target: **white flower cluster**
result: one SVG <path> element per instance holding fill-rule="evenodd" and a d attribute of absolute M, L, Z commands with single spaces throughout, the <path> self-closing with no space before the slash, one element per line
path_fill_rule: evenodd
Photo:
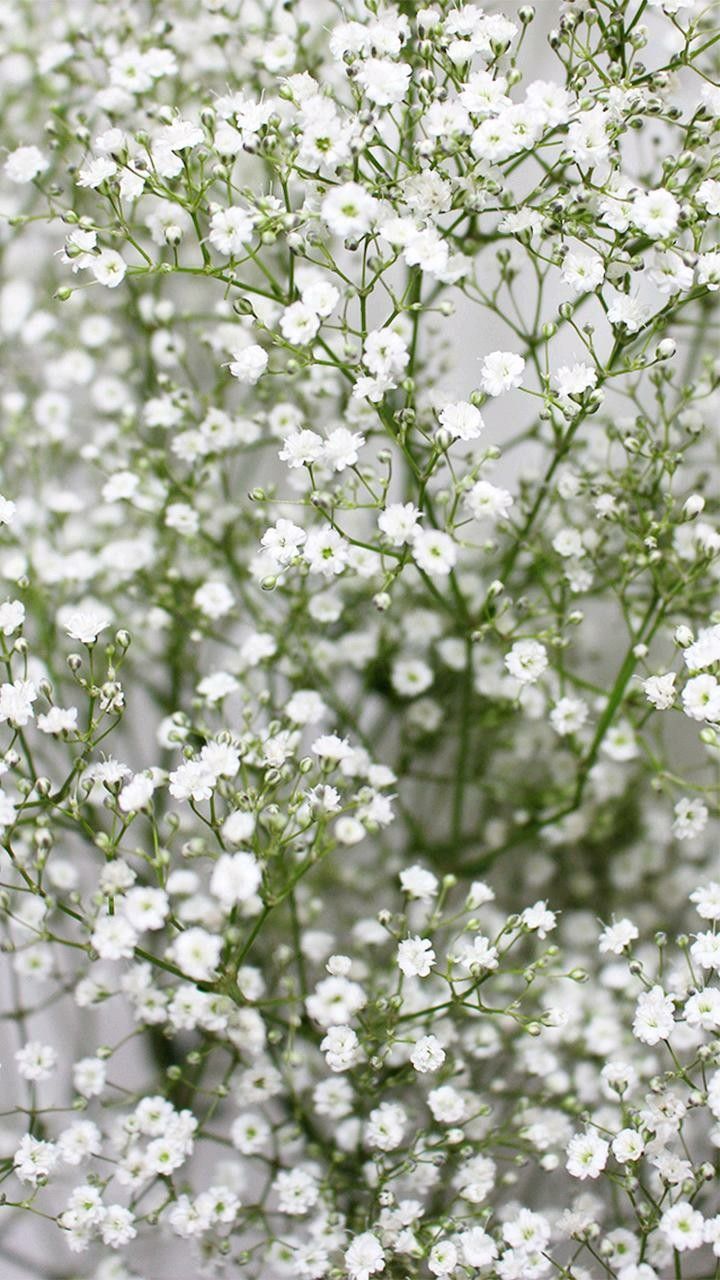
<path fill-rule="evenodd" d="M 8 7 L 0 25 L 4 147 L 0 170 L 0 463 L 0 942 L 9 995 L 0 1136 L 0 1272 L 131 1280 L 167 1273 L 306 1279 L 699 1280 L 720 1266 L 717 1152 L 720 1142 L 720 786 L 720 502 L 712 484 L 720 456 L 720 365 L 712 346 L 720 302 L 720 68 L 714 7 L 703 0 L 564 0 L 556 5 L 282 0 L 52 0 Z"/>

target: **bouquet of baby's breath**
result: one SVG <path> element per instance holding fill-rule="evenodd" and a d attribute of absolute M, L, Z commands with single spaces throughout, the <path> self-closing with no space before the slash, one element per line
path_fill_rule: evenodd
<path fill-rule="evenodd" d="M 704 0 L 543 0 L 539 6 L 364 0 L 11 0 L 0 15 L 3 152 L 0 180 L 0 491 L 0 936 L 2 947 L 0 1270 L 3 1280 L 165 1280 L 181 1275 L 313 1280 L 703 1280 L 720 1275 L 720 822 L 720 312 L 720 6 Z"/>

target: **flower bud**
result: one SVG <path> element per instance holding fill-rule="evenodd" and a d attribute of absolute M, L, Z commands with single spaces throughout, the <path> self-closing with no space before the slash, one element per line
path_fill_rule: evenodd
<path fill-rule="evenodd" d="M 673 638 L 675 642 L 679 647 L 684 648 L 688 647 L 693 641 L 693 632 L 686 624 L 681 624 L 675 629 Z"/>
<path fill-rule="evenodd" d="M 702 512 L 705 506 L 705 500 L 703 496 L 697 493 L 689 496 L 683 505 L 683 513 L 690 519 L 692 519 Z"/>
<path fill-rule="evenodd" d="M 659 343 L 655 350 L 655 358 L 658 360 L 664 360 L 672 358 L 676 354 L 677 346 L 674 340 L 666 338 Z"/>

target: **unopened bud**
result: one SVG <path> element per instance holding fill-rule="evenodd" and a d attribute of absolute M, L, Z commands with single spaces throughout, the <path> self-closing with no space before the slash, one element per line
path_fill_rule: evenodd
<path fill-rule="evenodd" d="M 683 505 L 683 513 L 690 519 L 694 518 L 703 511 L 705 504 L 705 500 L 703 496 L 699 494 L 693 494 L 688 497 Z"/>
<path fill-rule="evenodd" d="M 677 346 L 674 340 L 667 338 L 661 341 L 656 348 L 654 357 L 658 360 L 664 360 L 672 358 L 676 354 Z"/>
<path fill-rule="evenodd" d="M 675 642 L 679 647 L 684 648 L 688 647 L 693 641 L 693 633 L 689 626 L 681 624 L 675 629 L 673 638 Z"/>

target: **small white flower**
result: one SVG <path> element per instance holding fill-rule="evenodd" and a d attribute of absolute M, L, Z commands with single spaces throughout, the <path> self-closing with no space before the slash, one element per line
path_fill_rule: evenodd
<path fill-rule="evenodd" d="M 446 1058 L 445 1051 L 436 1036 L 430 1035 L 420 1038 L 414 1045 L 410 1058 L 411 1063 L 415 1070 L 422 1074 L 439 1070 Z"/>
<path fill-rule="evenodd" d="M 598 254 L 594 253 L 587 254 L 570 252 L 564 257 L 561 273 L 562 280 L 578 293 L 583 293 L 593 291 L 603 282 L 605 274 L 605 268 L 602 260 Z"/>
<path fill-rule="evenodd" d="M 454 1273 L 458 1262 L 458 1250 L 451 1240 L 441 1240 L 434 1244 L 428 1257 L 428 1268 L 434 1276 L 447 1277 Z"/>
<path fill-rule="evenodd" d="M 636 925 L 629 919 L 620 919 L 604 929 L 599 938 L 598 947 L 601 954 L 611 953 L 617 955 L 622 954 L 639 936 L 639 931 Z"/>
<path fill-rule="evenodd" d="M 266 370 L 268 363 L 268 355 L 258 344 L 251 344 L 233 352 L 233 361 L 229 365 L 230 374 L 241 383 L 247 385 L 254 385 Z"/>
<path fill-rule="evenodd" d="M 591 1131 L 574 1135 L 568 1145 L 566 1167 L 571 1176 L 584 1180 L 597 1178 L 604 1168 L 607 1161 L 609 1149 L 608 1143 Z"/>
<path fill-rule="evenodd" d="M 137 774 L 129 781 L 125 783 L 118 797 L 118 806 L 122 812 L 127 813 L 138 812 L 146 807 L 151 799 L 157 783 L 151 774 Z"/>
<path fill-rule="evenodd" d="M 464 494 L 464 500 L 473 517 L 478 520 L 484 519 L 501 520 L 506 519 L 514 500 L 510 492 L 487 481 L 479 480 Z"/>
<path fill-rule="evenodd" d="M 496 397 L 514 388 L 521 386 L 525 364 L 524 358 L 516 353 L 503 351 L 494 351 L 484 358 L 481 367 L 481 387 L 489 396 Z"/>
<path fill-rule="evenodd" d="M 191 927 L 180 934 L 175 940 L 170 949 L 173 960 L 187 976 L 199 981 L 209 980 L 215 975 L 222 950 L 223 942 L 221 937 L 214 935 L 199 927 Z"/>
<path fill-rule="evenodd" d="M 503 661 L 509 673 L 522 684 L 533 684 L 542 676 L 548 665 L 547 651 L 540 642 L 530 639 L 524 639 L 515 642 Z"/>
<path fill-rule="evenodd" d="M 698 934 L 690 949 L 693 960 L 704 969 L 720 972 L 720 935 L 709 931 Z"/>
<path fill-rule="evenodd" d="M 254 217 L 249 211 L 236 206 L 231 206 L 225 209 L 216 210 L 211 217 L 209 239 L 210 243 L 220 252 L 229 256 L 241 254 L 246 246 L 251 243 L 254 235 Z"/>
<path fill-rule="evenodd" d="M 370 58 L 363 63 L 358 78 L 367 98 L 377 106 L 386 106 L 401 102 L 405 96 L 412 72 L 411 68 L 407 63 L 390 61 L 390 59 Z"/>
<path fill-rule="evenodd" d="M 633 1033 L 642 1042 L 652 1046 L 671 1035 L 674 1025 L 674 1003 L 671 996 L 667 995 L 658 984 L 642 994 L 638 998 L 633 1026 Z"/>
<path fill-rule="evenodd" d="M 621 763 L 635 759 L 639 754 L 640 749 L 633 729 L 629 722 L 623 720 L 609 729 L 606 735 L 601 748 L 602 752 L 612 760 Z"/>
<path fill-rule="evenodd" d="M 462 966 L 472 974 L 476 974 L 493 971 L 498 968 L 499 961 L 497 948 L 490 943 L 489 939 L 482 935 L 478 934 L 469 942 L 464 942 L 460 951 L 459 959 Z"/>
<path fill-rule="evenodd" d="M 253 854 L 246 852 L 240 852 L 233 854 L 222 854 L 215 865 L 210 882 L 210 891 L 220 902 L 226 910 L 230 910 L 237 903 L 245 902 L 254 897 L 260 885 L 262 877 L 261 869 Z"/>
<path fill-rule="evenodd" d="M 673 233 L 677 227 L 680 210 L 678 202 L 671 193 L 663 189 L 636 196 L 630 207 L 630 217 L 633 224 L 641 231 L 652 239 L 664 239 Z"/>
<path fill-rule="evenodd" d="M 683 656 L 685 664 L 691 673 L 705 670 L 720 661 L 720 624 L 701 630 L 696 640 L 684 648 Z"/>
<path fill-rule="evenodd" d="M 0 495 L 0 525 L 12 525 L 16 512 L 16 503 Z"/>
<path fill-rule="evenodd" d="M 110 626 L 112 619 L 110 613 L 102 606 L 89 603 L 63 613 L 63 619 L 66 633 L 70 638 L 87 645 L 94 644 L 101 632 Z"/>
<path fill-rule="evenodd" d="M 64 709 L 54 705 L 48 712 L 37 717 L 37 726 L 39 731 L 51 735 L 60 735 L 64 733 L 75 733 L 78 728 L 78 709 L 74 707 Z"/>
<path fill-rule="evenodd" d="M 346 739 L 341 738 L 335 734 L 324 734 L 314 740 L 311 746 L 311 751 L 322 760 L 335 763 L 349 759 L 353 753 L 353 749 Z"/>
<path fill-rule="evenodd" d="M 92 159 L 78 171 L 77 185 L 84 188 L 95 189 L 117 172 L 117 164 L 107 156 L 101 156 Z"/>
<path fill-rule="evenodd" d="M 343 1256 L 350 1280 L 369 1280 L 370 1276 L 385 1270 L 385 1254 L 379 1238 L 371 1232 L 363 1232 L 355 1237 Z"/>
<path fill-rule="evenodd" d="M 433 673 L 428 664 L 419 659 L 402 659 L 393 664 L 391 676 L 393 686 L 400 695 L 407 697 L 414 697 L 422 693 L 433 684 Z"/>
<path fill-rule="evenodd" d="M 49 161 L 41 151 L 34 144 L 17 148 L 8 155 L 4 165 L 4 173 L 11 182 L 18 184 L 24 184 L 30 182 L 48 169 Z"/>
<path fill-rule="evenodd" d="M 280 331 L 287 340 L 294 345 L 304 346 L 311 342 L 318 332 L 320 327 L 320 320 L 316 313 L 314 312 L 302 302 L 298 301 L 287 307 L 280 319 Z"/>
<path fill-rule="evenodd" d="M 720 885 L 715 881 L 711 881 L 706 885 L 697 889 L 690 894 L 690 900 L 695 906 L 698 913 L 703 919 L 720 920 Z"/>
<path fill-rule="evenodd" d="M 414 865 L 403 870 L 399 877 L 402 890 L 408 897 L 424 901 L 430 901 L 437 895 L 440 886 L 437 877 L 430 871 L 418 865 Z"/>
<path fill-rule="evenodd" d="M 452 438 L 467 441 L 478 439 L 484 428 L 484 423 L 480 411 L 470 403 L 465 401 L 447 404 L 440 413 L 439 418 L 442 425 Z"/>
<path fill-rule="evenodd" d="M 223 838 L 228 844 L 238 846 L 249 840 L 255 830 L 255 816 L 251 813 L 238 810 L 228 815 L 224 821 L 221 830 Z"/>
<path fill-rule="evenodd" d="M 720 685 L 715 677 L 710 674 L 701 674 L 690 678 L 683 688 L 681 697 L 683 712 L 692 719 L 714 723 L 720 720 Z"/>
<path fill-rule="evenodd" d="M 101 1095 L 105 1087 L 107 1069 L 105 1061 L 96 1057 L 87 1057 L 76 1062 L 73 1068 L 73 1084 L 78 1093 L 87 1098 L 95 1097 Z"/>
<path fill-rule="evenodd" d="M 565 736 L 579 732 L 586 722 L 589 714 L 587 704 L 581 699 L 569 696 L 559 699 L 551 711 L 549 719 L 554 730 L 561 736 Z"/>
<path fill-rule="evenodd" d="M 492 1265 L 498 1254 L 498 1246 L 491 1236 L 481 1227 L 476 1226 L 460 1233 L 458 1238 L 464 1263 L 469 1267 L 486 1268 Z"/>
<path fill-rule="evenodd" d="M 365 445 L 365 438 L 361 433 L 349 431 L 346 427 L 340 427 L 333 430 L 329 435 L 323 446 L 321 456 L 323 462 L 333 470 L 340 473 L 353 466 L 358 462 L 360 449 Z"/>
<path fill-rule="evenodd" d="M 705 1237 L 704 1233 L 705 1225 L 702 1214 L 686 1201 L 680 1201 L 665 1210 L 660 1219 L 659 1229 L 673 1249 L 682 1252 L 699 1248 L 704 1242 Z"/>
<path fill-rule="evenodd" d="M 16 680 L 12 683 L 5 683 L 0 686 L 0 722 L 8 722 L 14 726 L 22 728 L 34 717 L 33 703 L 37 698 L 38 694 L 35 684 L 28 680 Z"/>
<path fill-rule="evenodd" d="M 566 559 L 583 557 L 585 553 L 585 549 L 580 532 L 573 528 L 567 527 L 558 531 L 553 538 L 552 543 L 553 548 L 561 557 Z"/>
<path fill-rule="evenodd" d="M 364 1135 L 365 1144 L 371 1148 L 385 1152 L 397 1149 L 403 1142 L 408 1119 L 406 1111 L 400 1104 L 392 1102 L 384 1102 L 371 1111 L 365 1124 Z"/>
<path fill-rule="evenodd" d="M 446 577 L 452 570 L 457 562 L 457 546 L 449 534 L 440 531 L 416 529 L 412 540 L 412 549 L 413 557 L 418 567 L 430 576 L 437 577 Z"/>
<path fill-rule="evenodd" d="M 696 838 L 705 829 L 709 816 L 708 808 L 699 800 L 683 796 L 674 806 L 674 819 L 672 829 L 676 839 L 685 840 Z"/>
<path fill-rule="evenodd" d="M 115 960 L 132 957 L 137 940 L 137 933 L 128 920 L 119 915 L 101 917 L 97 922 L 91 936 L 91 942 L 94 949 L 102 959 Z"/>
<path fill-rule="evenodd" d="M 578 363 L 572 366 L 561 366 L 554 373 L 551 380 L 553 386 L 561 398 L 572 397 L 579 397 L 596 386 L 597 382 L 597 372 L 593 367 L 582 363 Z"/>
<path fill-rule="evenodd" d="M 671 672 L 646 678 L 643 682 L 643 689 L 649 702 L 658 710 L 667 710 L 674 705 L 676 692 L 675 687 L 676 673 Z"/>
<path fill-rule="evenodd" d="M 14 600 L 8 600 L 0 605 L 0 632 L 7 637 L 23 626 L 25 619 L 25 610 L 24 606 L 20 601 Z"/>
<path fill-rule="evenodd" d="M 378 518 L 378 525 L 381 531 L 393 546 L 401 546 L 413 540 L 417 526 L 418 521 L 421 517 L 421 513 L 412 503 L 398 504 L 389 504 Z"/>
<path fill-rule="evenodd" d="M 435 1120 L 444 1124 L 457 1124 L 466 1118 L 468 1108 L 464 1097 L 452 1085 L 444 1085 L 430 1091 L 427 1099 L 429 1108 Z"/>
<path fill-rule="evenodd" d="M 368 232 L 379 211 L 379 202 L 357 183 L 350 182 L 332 188 L 323 201 L 321 208 L 322 216 L 332 232 L 343 237 L 359 236 Z"/>
<path fill-rule="evenodd" d="M 193 597 L 193 602 L 196 608 L 210 620 L 215 621 L 226 616 L 233 608 L 235 603 L 234 596 L 226 584 L 221 581 L 208 581 L 196 590 Z"/>
<path fill-rule="evenodd" d="M 90 259 L 89 263 L 93 276 L 97 282 L 109 288 L 115 288 L 121 284 L 127 272 L 127 266 L 123 258 L 117 251 L 106 249 Z"/>
<path fill-rule="evenodd" d="M 157 931 L 163 927 L 170 910 L 169 898 L 165 890 L 152 886 L 136 886 L 127 892 L 122 901 L 122 911 L 124 916 L 138 933 L 146 931 Z"/>
<path fill-rule="evenodd" d="M 397 961 L 399 969 L 407 976 L 425 977 L 429 975 L 436 959 L 431 940 L 415 936 L 399 942 L 397 953 Z"/>
<path fill-rule="evenodd" d="M 22 1138 L 13 1158 L 13 1163 L 15 1174 L 21 1182 L 36 1186 L 41 1179 L 46 1180 L 51 1176 L 60 1157 L 60 1150 L 54 1143 L 36 1138 L 29 1134 L 25 1134 Z"/>
<path fill-rule="evenodd" d="M 622 1164 L 631 1163 L 640 1159 L 644 1152 L 645 1145 L 642 1136 L 634 1129 L 627 1128 L 620 1131 L 613 1140 L 611 1144 L 612 1152 L 618 1162 Z"/>
<path fill-rule="evenodd" d="M 328 1066 L 335 1072 L 344 1072 L 350 1069 L 361 1061 L 362 1055 L 357 1035 L 352 1028 L 342 1025 L 330 1026 L 320 1045 L 320 1050 L 324 1053 Z"/>
<path fill-rule="evenodd" d="M 354 1014 L 364 1007 L 367 1002 L 366 993 L 359 984 L 341 976 L 335 977 L 331 976 L 319 981 L 313 993 L 306 998 L 306 1008 L 311 1018 L 323 1027 L 346 1026 Z"/>
<path fill-rule="evenodd" d="M 22 1048 L 15 1053 L 15 1060 L 19 1074 L 27 1081 L 36 1082 L 49 1078 L 53 1073 L 58 1061 L 57 1051 L 51 1046 L 38 1041 L 28 1041 Z"/>

